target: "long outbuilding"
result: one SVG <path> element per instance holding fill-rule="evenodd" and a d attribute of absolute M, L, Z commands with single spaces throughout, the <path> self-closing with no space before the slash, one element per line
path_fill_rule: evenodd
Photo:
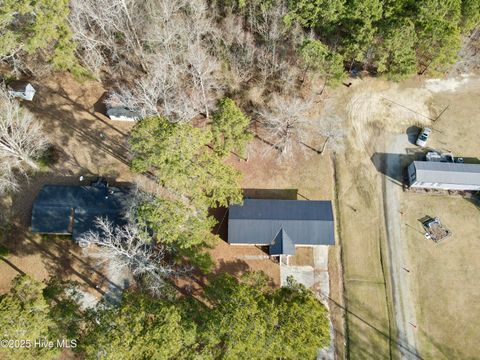
<path fill-rule="evenodd" d="M 268 246 L 270 255 L 274 256 L 287 255 L 294 255 L 296 246 L 334 245 L 335 243 L 332 205 L 330 201 L 277 200 L 273 199 L 245 199 L 242 205 L 231 205 L 229 209 L 228 232 L 228 243 L 234 245 L 247 245 Z"/>
<path fill-rule="evenodd" d="M 410 188 L 420 188 L 463 191 L 476 191 L 480 190 L 480 164 L 471 164 L 451 162 L 425 161 L 413 161 L 408 167 L 408 176 Z"/>

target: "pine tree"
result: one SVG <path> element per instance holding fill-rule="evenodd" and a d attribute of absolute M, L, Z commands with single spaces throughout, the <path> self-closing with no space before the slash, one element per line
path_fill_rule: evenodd
<path fill-rule="evenodd" d="M 252 140 L 253 136 L 248 130 L 250 124 L 250 120 L 237 106 L 234 101 L 229 98 L 224 98 L 219 102 L 218 109 L 213 115 L 212 120 L 212 131 L 214 138 L 214 149 L 220 156 L 224 156 L 233 151 L 237 151 L 241 156 L 245 156 L 245 149 L 247 144 Z"/>
<path fill-rule="evenodd" d="M 194 127 L 190 124 L 172 123 L 163 117 L 153 117 L 144 119 L 135 126 L 131 134 L 130 143 L 134 157 L 131 170 L 142 173 L 150 171 L 155 175 L 159 183 L 179 196 L 185 196 L 199 208 L 225 206 L 232 202 L 241 202 L 242 197 L 239 185 L 239 172 L 223 162 L 223 159 L 211 150 L 212 134 L 208 129 L 201 129 Z"/>
<path fill-rule="evenodd" d="M 148 359 L 175 359 L 188 358 L 187 349 L 195 341 L 195 326 L 189 321 L 182 318 L 179 306 L 164 300 L 154 299 L 145 295 L 130 292 L 125 294 L 119 305 L 99 308 L 86 319 L 86 328 L 79 342 L 80 350 L 89 358 L 112 360 L 123 359 L 127 360 Z"/>
<path fill-rule="evenodd" d="M 76 45 L 73 41 L 71 32 L 68 25 L 69 5 L 69 0 L 3 0 L 0 6 L 0 58 L 7 58 L 33 54 L 42 49 L 47 54 L 47 58 L 60 70 L 74 70 L 78 73 L 85 72 L 78 62 L 75 56 Z"/>
<path fill-rule="evenodd" d="M 7 294 L 0 297 L 0 328 L 1 330 L 0 339 L 3 340 L 17 341 L 18 346 L 4 346 L 0 347 L 0 358 L 10 360 L 22 359 L 27 360 L 32 359 L 54 359 L 58 357 L 59 350 L 55 348 L 35 347 L 33 342 L 43 339 L 53 340 L 55 323 L 50 316 L 50 308 L 48 303 L 43 296 L 44 285 L 26 276 L 19 276 L 13 280 L 11 291 Z M 20 347 L 21 341 L 27 341 L 31 344 L 28 348 L 24 342 L 24 347 Z"/>
<path fill-rule="evenodd" d="M 328 47 L 318 40 L 309 39 L 305 41 L 300 49 L 300 56 L 304 65 L 305 71 L 313 73 L 325 78 L 328 83 L 335 85 L 345 79 L 346 75 L 344 71 L 342 55 L 329 51 Z"/>

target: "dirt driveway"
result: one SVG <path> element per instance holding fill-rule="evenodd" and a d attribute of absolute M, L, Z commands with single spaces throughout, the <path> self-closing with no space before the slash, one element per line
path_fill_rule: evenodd
<path fill-rule="evenodd" d="M 386 145 L 386 155 L 384 159 L 385 175 L 382 179 L 383 183 L 383 199 L 387 237 L 386 235 L 390 271 L 393 294 L 393 304 L 398 337 L 398 348 L 401 359 L 418 359 L 416 332 L 416 317 L 414 301 L 412 297 L 412 286 L 408 266 L 409 258 L 407 244 L 402 237 L 401 230 L 401 223 L 402 213 L 400 209 L 400 198 L 402 190 L 401 178 L 406 162 L 401 160 L 408 158 L 406 149 L 412 147 L 406 134 L 398 135 L 387 136 Z"/>

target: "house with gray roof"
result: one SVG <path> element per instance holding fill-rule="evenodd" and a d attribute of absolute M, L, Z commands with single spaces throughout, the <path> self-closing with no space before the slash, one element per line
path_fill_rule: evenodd
<path fill-rule="evenodd" d="M 277 200 L 271 199 L 245 199 L 242 205 L 231 205 L 229 209 L 228 230 L 228 243 L 232 245 L 247 245 L 268 246 L 270 256 L 295 255 L 295 246 L 305 246 L 334 245 L 335 243 L 332 205 L 330 201 Z"/>
<path fill-rule="evenodd" d="M 31 231 L 35 233 L 72 235 L 73 240 L 78 242 L 84 234 L 90 231 L 98 231 L 95 220 L 100 217 L 106 218 L 115 225 L 120 226 L 126 223 L 124 216 L 126 207 L 127 188 L 108 187 L 106 183 L 99 181 L 89 186 L 78 186 L 48 185 L 44 186 L 35 199 L 32 211 L 31 226 Z"/>
<path fill-rule="evenodd" d="M 422 188 L 448 190 L 467 191 L 476 191 L 480 190 L 480 164 L 471 164 L 451 162 L 427 161 L 413 161 L 408 167 L 408 177 L 410 188 Z"/>

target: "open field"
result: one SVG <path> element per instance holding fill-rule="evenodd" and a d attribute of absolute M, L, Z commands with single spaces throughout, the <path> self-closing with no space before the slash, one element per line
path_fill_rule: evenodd
<path fill-rule="evenodd" d="M 402 275 L 410 276 L 414 285 L 413 292 L 416 304 L 417 316 L 417 335 L 420 347 L 420 355 L 426 359 L 473 359 L 478 357 L 478 337 L 480 333 L 476 319 L 480 318 L 480 290 L 478 283 L 480 249 L 478 245 L 480 238 L 480 207 L 464 199 L 456 197 L 434 196 L 405 193 L 402 200 L 402 212 L 405 214 L 402 219 L 402 232 L 409 249 L 410 259 L 407 267 L 411 272 Z M 422 228 L 418 219 L 426 215 L 437 216 L 452 231 L 452 235 L 439 244 L 424 238 L 421 232 Z"/>
<path fill-rule="evenodd" d="M 347 307 L 348 331 L 348 344 L 347 355 L 353 359 L 364 359 L 389 358 L 391 352 L 389 339 L 391 336 L 392 326 L 389 319 L 388 274 L 384 274 L 382 249 L 384 238 L 381 213 L 382 209 L 377 193 L 381 188 L 379 177 L 373 166 L 367 162 L 361 163 L 362 159 L 352 154 L 349 158 L 341 157 L 337 159 L 338 199 L 340 214 L 340 226 L 343 255 L 344 273 L 345 299 Z"/>

